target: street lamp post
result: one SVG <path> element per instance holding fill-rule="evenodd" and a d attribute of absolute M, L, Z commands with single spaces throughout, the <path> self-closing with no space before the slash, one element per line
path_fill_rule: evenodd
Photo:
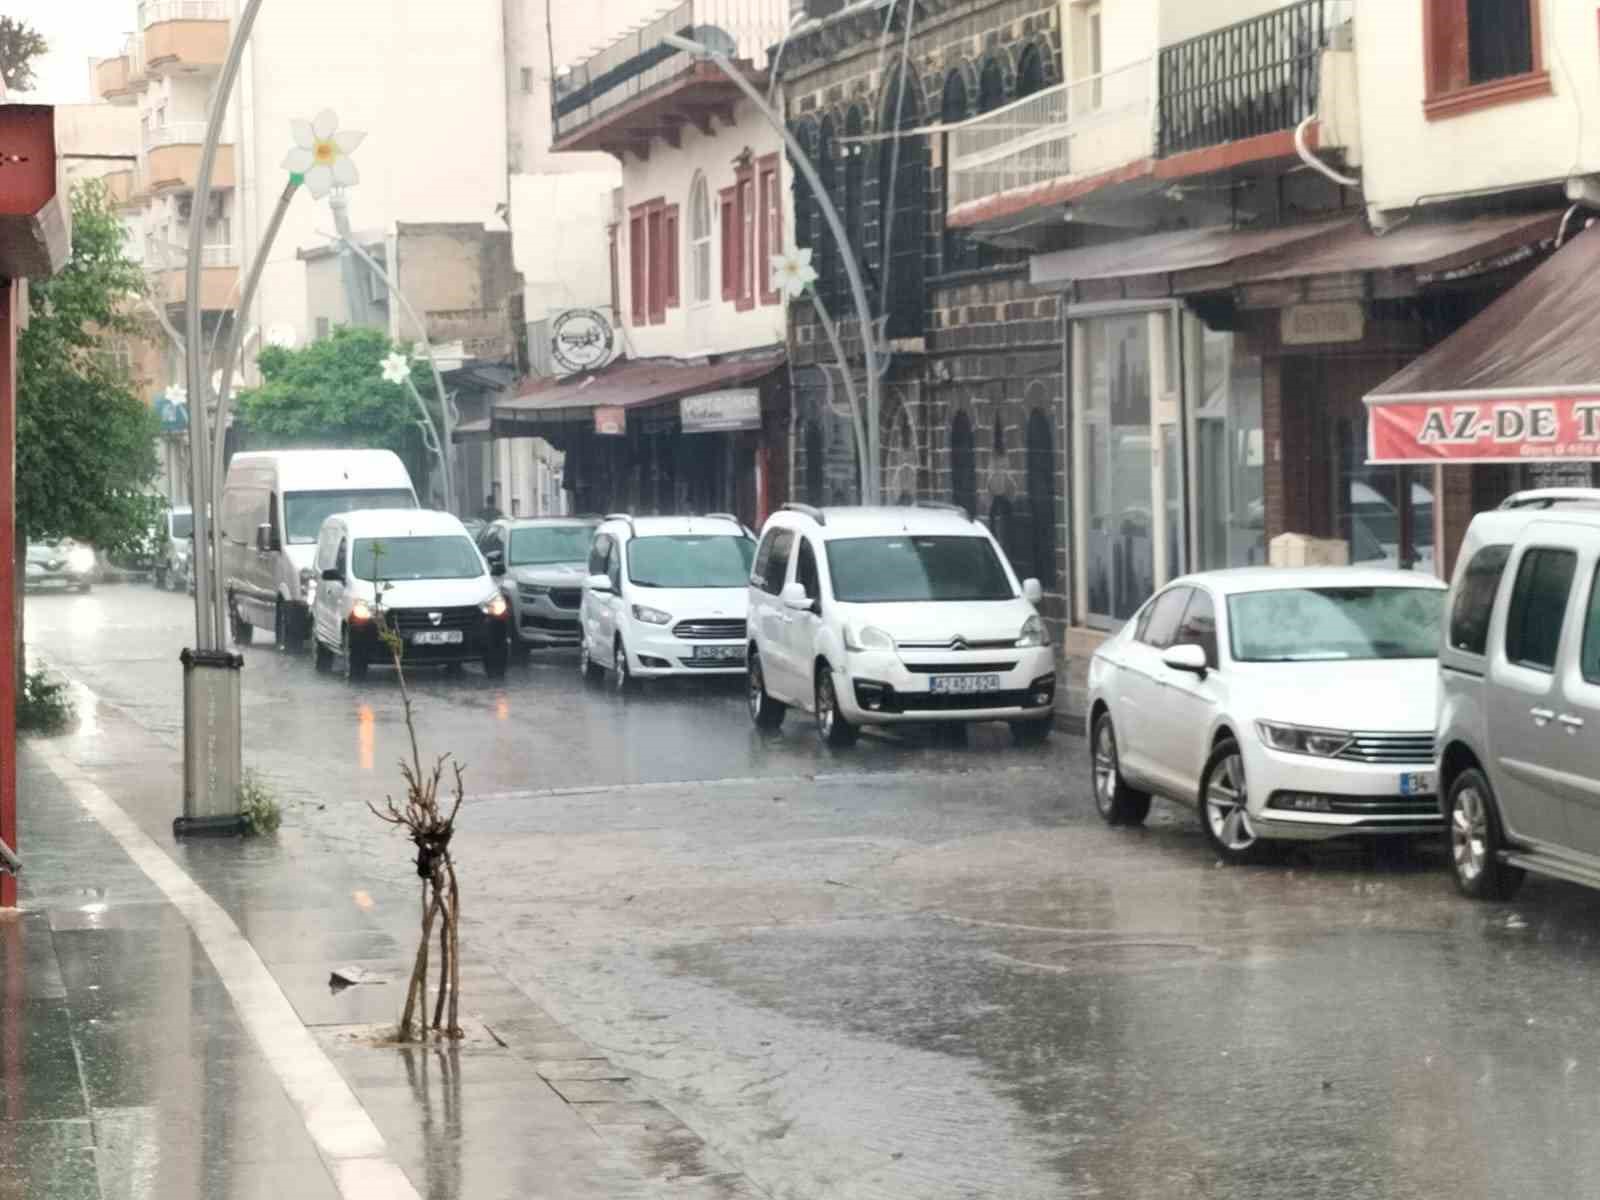
<path fill-rule="evenodd" d="M 867 391 L 866 433 L 868 462 L 863 472 L 865 484 L 864 504 L 881 504 L 881 474 L 879 460 L 881 393 L 878 352 L 862 271 L 852 249 L 845 226 L 812 162 L 785 123 L 744 74 L 721 52 L 688 38 L 669 33 L 661 39 L 664 43 L 715 64 L 744 94 L 756 109 L 781 136 L 792 160 L 806 179 L 841 253 L 851 291 L 862 340 Z"/>

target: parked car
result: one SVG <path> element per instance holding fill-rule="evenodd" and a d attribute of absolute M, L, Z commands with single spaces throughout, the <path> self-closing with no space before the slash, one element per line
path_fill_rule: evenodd
<path fill-rule="evenodd" d="M 1019 583 L 1001 547 L 985 527 L 958 509 L 943 507 L 827 508 L 787 505 L 767 521 L 751 574 L 748 697 L 750 714 L 759 728 L 776 729 L 790 706 L 816 714 L 818 734 L 830 746 L 850 745 L 862 724 L 1007 721 L 1018 741 L 1038 741 L 1049 735 L 1053 714 L 1056 668 L 1048 634 L 1035 606 L 1042 593 L 1037 579 Z"/>
<path fill-rule="evenodd" d="M 1230 864 L 1255 859 L 1271 842 L 1362 835 L 1412 835 L 1441 831 L 1434 767 L 1439 632 L 1446 589 L 1441 581 L 1421 573 L 1358 566 L 1296 569 L 1247 568 L 1188 575 L 1155 594 L 1092 658 L 1089 675 L 1090 731 L 1094 794 L 1100 815 L 1112 824 L 1142 824 L 1155 793 L 1198 808 L 1203 832 L 1218 855 Z"/>
<path fill-rule="evenodd" d="M 579 614 L 588 556 L 599 520 L 587 518 L 502 519 L 492 523 L 480 534 L 478 544 L 491 565 L 498 563 L 506 568 L 501 587 L 511 607 L 511 649 L 523 654 L 536 647 L 576 646 L 580 638 Z"/>
<path fill-rule="evenodd" d="M 580 608 L 580 668 L 586 678 L 598 679 L 610 668 L 618 689 L 627 690 L 636 679 L 683 675 L 743 675 L 746 638 L 746 588 L 756 540 L 733 515 L 639 517 L 617 514 L 606 517 L 597 528 L 589 554 Z"/>
<path fill-rule="evenodd" d="M 233 638 L 240 646 L 251 643 L 254 627 L 273 628 L 276 645 L 296 651 L 303 645 L 317 580 L 312 564 L 322 524 L 329 515 L 360 509 L 416 509 L 417 500 L 410 476 L 398 456 L 387 450 L 295 450 L 239 453 L 230 461 L 220 509 L 220 558 Z"/>
<path fill-rule="evenodd" d="M 1439 762 L 1442 814 L 1449 823 L 1452 867 L 1459 890 L 1474 898 L 1509 898 L 1529 871 L 1600 888 L 1600 757 L 1594 740 L 1600 728 L 1600 490 L 1561 489 L 1513 495 L 1500 510 L 1480 514 L 1471 522 L 1458 557 L 1440 661 Z"/>
<path fill-rule="evenodd" d="M 66 539 L 53 543 L 28 543 L 24 579 L 26 589 L 53 586 L 76 590 L 85 594 L 91 590 L 97 568 L 96 554 L 92 548 Z"/>
<path fill-rule="evenodd" d="M 152 575 L 155 586 L 162 589 L 192 590 L 191 559 L 193 544 L 193 509 L 187 506 L 170 508 L 163 514 L 158 531 L 158 545 Z"/>
<path fill-rule="evenodd" d="M 389 651 L 378 636 L 379 616 L 404 639 L 404 661 L 408 664 L 448 664 L 479 660 L 489 678 L 504 676 L 507 663 L 507 604 L 493 572 L 456 517 L 433 511 L 370 510 L 345 513 L 325 519 L 315 548 L 316 590 L 312 613 L 315 670 L 328 674 L 341 660 L 348 679 L 362 678 L 371 666 L 389 663 Z"/>

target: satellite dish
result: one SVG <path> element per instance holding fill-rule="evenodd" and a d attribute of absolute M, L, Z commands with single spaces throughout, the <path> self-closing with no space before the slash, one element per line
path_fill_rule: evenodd
<path fill-rule="evenodd" d="M 297 345 L 298 339 L 297 333 L 293 326 L 286 324 L 277 324 L 268 328 L 265 335 L 265 340 L 269 345 L 285 349 L 292 349 Z"/>

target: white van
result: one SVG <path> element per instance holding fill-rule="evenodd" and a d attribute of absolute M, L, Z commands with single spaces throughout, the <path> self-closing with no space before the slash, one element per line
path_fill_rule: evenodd
<path fill-rule="evenodd" d="M 299 651 L 309 630 L 309 607 L 318 583 L 312 566 L 319 534 L 327 516 L 357 509 L 417 509 L 416 493 L 404 464 L 391 450 L 357 450 L 294 450 L 238 453 L 231 459 L 223 493 L 220 520 L 220 557 L 232 634 L 238 645 L 249 644 L 255 627 L 273 628 L 276 646 Z"/>

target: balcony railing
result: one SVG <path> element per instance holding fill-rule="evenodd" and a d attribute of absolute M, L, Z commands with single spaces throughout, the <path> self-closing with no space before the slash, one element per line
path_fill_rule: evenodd
<path fill-rule="evenodd" d="M 1164 48 L 1159 55 L 1160 118 L 1159 154 L 1165 156 L 1289 129 L 1316 112 L 1322 54 L 1331 45 L 1334 31 L 1351 20 L 1354 0 L 1302 0 L 1280 9 Z"/>
<path fill-rule="evenodd" d="M 201 145 L 204 141 L 207 123 L 200 121 L 192 122 L 176 122 L 147 129 L 144 134 L 143 144 L 146 151 L 168 145 Z"/>
<path fill-rule="evenodd" d="M 221 0 L 147 0 L 138 6 L 138 27 L 143 30 L 157 23 L 175 21 L 219 21 L 228 19 L 226 9 Z"/>
<path fill-rule="evenodd" d="M 765 70 L 768 49 L 784 36 L 786 6 L 782 0 L 685 0 L 557 77 L 552 87 L 555 133 L 558 139 L 586 125 L 628 101 L 688 71 L 696 59 L 664 43 L 663 38 L 671 33 L 687 37 Z"/>
<path fill-rule="evenodd" d="M 1098 173 L 1149 156 L 1152 141 L 1151 60 L 1143 60 L 1104 74 L 1060 84 L 952 128 L 950 136 L 950 205 L 954 206 L 1048 182 Z"/>

